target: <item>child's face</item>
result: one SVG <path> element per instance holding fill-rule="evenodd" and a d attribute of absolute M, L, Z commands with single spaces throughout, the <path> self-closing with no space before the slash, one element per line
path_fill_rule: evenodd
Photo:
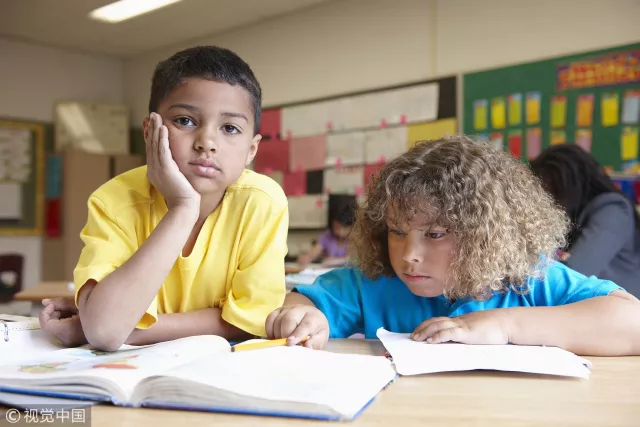
<path fill-rule="evenodd" d="M 426 297 L 434 297 L 442 294 L 447 282 L 447 274 L 453 258 L 454 236 L 449 234 L 445 228 L 435 225 L 429 225 L 417 218 L 407 224 L 398 225 L 391 220 L 387 221 L 388 230 L 388 243 L 390 262 L 395 273 L 408 287 L 414 294 Z"/>
<path fill-rule="evenodd" d="M 253 136 L 254 118 L 249 93 L 241 87 L 198 78 L 190 78 L 173 90 L 158 106 L 158 111 L 169 131 L 169 144 L 173 158 L 182 172 L 194 188 L 202 195 L 210 193 L 221 193 L 239 177 L 244 169 L 253 159 L 257 151 L 261 136 Z M 149 128 L 149 120 L 144 120 L 145 133 Z"/>
<path fill-rule="evenodd" d="M 348 238 L 349 234 L 351 233 L 352 227 L 348 226 L 346 226 L 335 220 L 332 220 L 332 231 L 335 236 L 339 239 L 343 240 Z"/>

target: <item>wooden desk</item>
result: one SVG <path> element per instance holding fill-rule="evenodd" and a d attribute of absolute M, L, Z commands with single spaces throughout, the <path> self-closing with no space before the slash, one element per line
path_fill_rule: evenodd
<path fill-rule="evenodd" d="M 43 282 L 33 287 L 24 290 L 18 293 L 14 296 L 14 300 L 23 301 L 40 302 L 42 299 L 59 297 L 68 298 L 74 298 L 74 291 L 70 290 L 69 286 L 69 282 L 63 281 L 65 282 Z"/>
<path fill-rule="evenodd" d="M 106 405 L 95 406 L 92 410 L 92 427 L 137 426 L 148 424 L 158 427 L 168 427 L 176 425 L 232 427 L 255 426 L 301 426 L 312 427 L 323 425 L 400 427 L 409 426 L 433 427 L 484 426 L 500 427 L 525 426 L 557 427 L 562 426 L 583 427 L 640 426 L 640 357 L 630 358 L 590 358 L 593 363 L 591 379 L 585 380 L 496 372 L 472 372 L 437 374 L 414 377 L 403 377 L 383 391 L 369 407 L 352 423 L 326 423 L 306 420 L 178 411 L 122 408 Z M 336 340 L 329 343 L 327 350 L 341 352 L 372 354 L 381 354 L 382 348 L 378 341 Z"/>

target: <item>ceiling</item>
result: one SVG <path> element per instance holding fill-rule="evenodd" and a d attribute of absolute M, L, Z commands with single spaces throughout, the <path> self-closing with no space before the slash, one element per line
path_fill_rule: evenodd
<path fill-rule="evenodd" d="M 126 58 L 162 47 L 224 32 L 234 28 L 254 23 L 326 2 L 331 0 L 185 0 L 117 24 L 111 24 L 88 19 L 89 11 L 113 2 L 109 0 L 0 0 L 0 36 L 70 49 L 101 53 Z"/>

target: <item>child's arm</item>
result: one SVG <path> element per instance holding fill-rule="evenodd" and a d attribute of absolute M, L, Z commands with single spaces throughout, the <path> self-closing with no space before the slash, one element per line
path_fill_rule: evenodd
<path fill-rule="evenodd" d="M 289 338 L 289 345 L 297 345 L 305 336 L 310 336 L 310 339 L 306 341 L 304 345 L 311 348 L 320 349 L 327 343 L 329 336 L 329 327 L 328 320 L 322 312 L 318 310 L 310 299 L 296 292 L 290 292 L 286 297 L 283 306 L 275 310 L 267 317 L 265 326 L 267 337 L 271 339 L 282 338 Z"/>
<path fill-rule="evenodd" d="M 165 198 L 169 210 L 141 247 L 124 263 L 98 283 L 94 280 L 89 280 L 78 293 L 77 300 L 82 326 L 88 342 L 99 349 L 114 350 L 121 346 L 132 332 L 158 292 L 186 242 L 197 220 L 199 213 L 200 196 L 181 173 L 172 158 L 168 143 L 168 129 L 162 125 L 160 116 L 152 114 L 152 135 L 148 135 L 147 146 L 148 177 L 151 182 Z"/>
<path fill-rule="evenodd" d="M 153 326 L 147 329 L 134 329 L 126 341 L 126 344 L 133 345 L 145 345 L 177 339 L 189 336 L 204 335 L 219 335 L 231 340 L 237 341 L 251 338 L 251 335 L 225 321 L 221 317 L 221 309 L 217 308 L 208 308 L 190 312 L 180 313 L 162 314 L 158 315 L 158 320 Z"/>
<path fill-rule="evenodd" d="M 299 256 L 298 260 L 299 266 L 305 267 L 314 260 L 321 255 L 324 249 L 322 245 L 317 242 L 308 252 L 304 254 Z"/>
<path fill-rule="evenodd" d="M 239 340 L 250 338 L 249 334 L 221 319 L 221 310 L 217 308 L 210 308 L 184 313 L 160 314 L 156 323 L 149 329 L 134 329 L 124 343 L 132 345 L 146 345 L 190 336 L 211 334 L 224 336 L 228 339 Z M 87 343 L 74 301 L 60 298 L 43 300 L 45 307 L 41 312 L 39 317 L 41 328 L 60 340 L 63 345 L 70 347 L 82 345 Z"/>
<path fill-rule="evenodd" d="M 587 276 L 593 275 L 598 276 L 629 241 L 630 237 L 635 231 L 635 222 L 633 206 L 621 195 L 619 200 L 615 199 L 601 206 L 590 215 L 587 223 L 581 229 L 580 236 L 571 247 L 570 254 L 564 261 L 567 266 Z"/>
<path fill-rule="evenodd" d="M 511 343 L 515 344 L 557 346 L 581 355 L 606 356 L 640 355 L 640 303 L 632 294 L 618 290 L 607 296 L 593 298 L 567 305 L 552 307 L 534 307 L 505 309 L 505 319 Z"/>
<path fill-rule="evenodd" d="M 452 341 L 470 344 L 508 344 L 557 346 L 580 355 L 605 356 L 640 355 L 640 302 L 633 296 L 623 291 L 615 290 L 608 296 L 596 297 L 565 305 L 545 307 L 515 307 L 474 312 L 453 318 L 441 317 L 429 319 L 421 324 L 412 335 L 413 340 L 436 343 Z"/>

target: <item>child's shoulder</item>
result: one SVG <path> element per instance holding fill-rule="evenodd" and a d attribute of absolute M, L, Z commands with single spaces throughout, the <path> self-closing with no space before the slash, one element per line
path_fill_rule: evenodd
<path fill-rule="evenodd" d="M 245 169 L 237 181 L 227 188 L 227 194 L 235 198 L 240 198 L 245 202 L 252 201 L 261 204 L 269 204 L 278 209 L 286 208 L 288 201 L 282 188 L 278 183 L 268 176 L 257 173 L 251 170 Z"/>
<path fill-rule="evenodd" d="M 111 209 L 116 209 L 142 203 L 148 204 L 153 198 L 152 187 L 147 177 L 147 166 L 145 165 L 123 173 L 109 180 L 92 193 L 91 199 L 96 199 Z"/>

